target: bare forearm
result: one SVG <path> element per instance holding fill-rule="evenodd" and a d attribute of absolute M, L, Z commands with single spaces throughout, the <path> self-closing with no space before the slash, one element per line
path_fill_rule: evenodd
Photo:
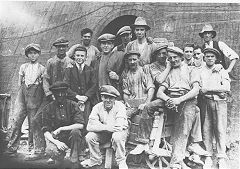
<path fill-rule="evenodd" d="M 171 68 L 169 67 L 167 67 L 163 72 L 156 77 L 156 81 L 160 84 L 163 83 L 168 75 L 169 71 L 170 73 Z"/>
<path fill-rule="evenodd" d="M 83 129 L 84 125 L 82 124 L 72 124 L 72 125 L 60 127 L 61 129 L 61 131 L 65 131 L 77 129 Z"/>
<path fill-rule="evenodd" d="M 49 140 L 51 142 L 56 145 L 58 141 L 59 140 L 54 139 L 51 133 L 47 131 L 47 132 L 44 133 L 45 138 Z"/>
<path fill-rule="evenodd" d="M 228 74 L 230 72 L 231 72 L 237 60 L 238 59 L 232 59 L 228 68 L 227 69 Z"/>
<path fill-rule="evenodd" d="M 181 102 L 185 101 L 189 99 L 191 99 L 197 96 L 199 92 L 199 86 L 195 86 L 193 89 L 186 94 L 182 96 L 179 98 L 181 101 Z"/>
<path fill-rule="evenodd" d="M 153 98 L 155 89 L 154 88 L 150 88 L 148 91 L 148 95 L 146 101 L 146 103 L 152 102 L 151 101 Z"/>
<path fill-rule="evenodd" d="M 100 123 L 102 122 L 93 121 L 89 120 L 87 127 L 87 131 L 92 132 L 96 132 L 107 131 L 107 125 L 105 124 Z"/>

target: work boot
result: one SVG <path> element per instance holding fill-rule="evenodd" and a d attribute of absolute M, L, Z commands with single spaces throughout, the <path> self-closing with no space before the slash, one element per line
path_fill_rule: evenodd
<path fill-rule="evenodd" d="M 85 168 L 90 168 L 94 166 L 100 166 L 102 162 L 100 161 L 96 162 L 98 161 L 94 161 L 90 159 L 89 159 L 82 161 L 80 164 Z"/>
<path fill-rule="evenodd" d="M 199 155 L 202 156 L 207 156 L 210 154 L 205 150 L 197 143 L 193 143 L 189 145 L 187 149 L 189 152 L 194 152 L 194 153 Z"/>
<path fill-rule="evenodd" d="M 224 158 L 218 158 L 218 168 L 221 169 L 229 169 L 228 165 L 227 167 L 226 159 Z"/>
<path fill-rule="evenodd" d="M 211 157 L 206 157 L 205 162 L 204 166 L 203 164 L 203 169 L 212 169 L 213 162 Z"/>
<path fill-rule="evenodd" d="M 27 161 L 33 161 L 42 159 L 46 156 L 45 155 L 44 153 L 35 153 L 31 154 L 25 157 L 24 160 Z"/>

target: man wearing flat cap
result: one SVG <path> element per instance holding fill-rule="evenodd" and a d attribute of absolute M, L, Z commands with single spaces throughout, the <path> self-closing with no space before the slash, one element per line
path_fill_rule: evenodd
<path fill-rule="evenodd" d="M 57 82 L 50 86 L 50 91 L 54 94 L 55 100 L 46 105 L 40 112 L 38 115 L 41 120 L 40 124 L 45 137 L 46 143 L 46 154 L 50 156 L 54 160 L 61 166 L 67 151 L 70 150 L 70 159 L 73 164 L 73 166 L 78 167 L 79 161 L 79 155 L 81 154 L 84 147 L 83 141 L 84 137 L 82 135 L 81 130 L 84 128 L 85 124 L 82 110 L 81 112 L 78 105 L 76 102 L 66 99 L 68 84 L 64 82 Z"/>
<path fill-rule="evenodd" d="M 29 147 L 30 152 L 33 148 L 37 151 L 35 146 L 32 144 L 36 141 L 33 136 L 34 131 L 32 121 L 39 107 L 42 102 L 43 96 L 44 95 L 42 85 L 42 77 L 44 70 L 44 66 L 38 63 L 38 59 L 41 53 L 41 49 L 39 44 L 30 43 L 32 44 L 27 45 L 25 49 L 25 54 L 29 61 L 29 62 L 25 63 L 20 66 L 19 75 L 19 83 L 18 81 L 19 88 L 18 93 L 16 99 L 12 117 L 13 117 L 12 123 L 7 136 L 8 140 L 8 148 L 7 152 L 11 154 L 12 153 L 16 153 L 17 151 L 19 140 L 21 136 L 21 128 L 25 118 L 28 117 L 29 129 L 29 135 L 28 139 Z"/>
<path fill-rule="evenodd" d="M 107 67 L 107 71 L 109 72 L 109 76 L 111 83 L 114 87 L 120 91 L 122 91 L 120 81 L 121 83 L 120 79 L 122 72 L 125 66 L 124 56 L 126 47 L 127 44 L 131 41 L 132 35 L 130 26 L 124 26 L 118 31 L 116 37 L 122 38 L 121 39 L 122 44 L 121 44 L 117 46 L 113 49 L 113 53 L 108 62 Z"/>
<path fill-rule="evenodd" d="M 172 112 L 175 113 L 175 122 L 174 129 L 172 137 L 173 144 L 172 157 L 170 163 L 170 167 L 175 169 L 180 168 L 188 168 L 183 161 L 185 157 L 185 152 L 188 140 L 190 133 L 192 137 L 192 142 L 198 142 L 202 141 L 201 130 L 201 125 L 197 125 L 198 123 L 200 124 L 200 114 L 196 112 L 197 107 L 196 106 L 197 102 L 196 97 L 198 95 L 200 87 L 200 77 L 198 72 L 194 69 L 190 69 L 183 61 L 183 52 L 180 48 L 176 47 L 167 47 L 168 54 L 168 58 L 171 64 L 172 68 L 169 73 L 166 79 L 160 86 L 157 93 L 157 98 L 162 99 L 165 103 L 166 107 Z M 167 89 L 168 94 L 164 93 Z M 197 133 L 194 136 L 193 133 Z"/>
<path fill-rule="evenodd" d="M 112 142 L 112 146 L 115 151 L 115 156 L 119 169 L 127 169 L 128 167 L 126 163 L 126 152 L 125 145 L 127 137 L 128 122 L 127 120 L 126 109 L 125 105 L 121 102 L 115 99 L 121 94 L 112 86 L 108 85 L 104 85 L 100 88 L 100 92 L 102 101 L 93 107 L 92 111 L 89 117 L 89 121 L 87 125 L 87 130 L 90 132 L 86 135 L 86 139 L 90 152 L 90 159 L 85 160 L 80 164 L 85 168 L 89 168 L 98 165 L 102 164 L 102 156 L 99 148 L 99 144 L 103 144 L 110 141 Z"/>
<path fill-rule="evenodd" d="M 200 37 L 204 40 L 203 49 L 208 48 L 213 48 L 219 51 L 220 53 L 220 55 L 216 62 L 216 63 L 220 63 L 227 71 L 229 73 L 231 72 L 237 60 L 238 58 L 239 60 L 239 55 L 222 41 L 217 41 L 213 40 L 216 36 L 216 31 L 214 30 L 213 29 L 212 25 L 208 24 L 203 27 L 201 32 L 199 34 Z M 228 67 L 225 61 L 225 58 L 227 58 L 230 60 L 230 64 Z"/>
<path fill-rule="evenodd" d="M 67 53 L 67 57 L 68 57 L 72 58 L 74 54 L 74 51 L 77 47 L 82 46 L 86 48 L 87 50 L 87 57 L 85 63 L 88 66 L 90 66 L 92 61 L 96 59 L 96 55 L 97 57 L 98 53 L 100 53 L 98 49 L 93 44 L 92 46 L 91 41 L 93 33 L 93 31 L 92 30 L 88 28 L 85 28 L 81 30 L 81 42 L 78 44 L 73 45 L 68 51 Z"/>
<path fill-rule="evenodd" d="M 202 109 L 203 120 L 202 124 L 203 128 L 203 140 L 207 151 L 210 152 L 210 157 L 206 157 L 204 169 L 211 168 L 213 163 L 212 159 L 213 153 L 213 147 L 212 143 L 213 141 L 213 137 L 215 137 L 216 143 L 216 148 L 217 150 L 215 154 L 218 160 L 219 169 L 229 168 L 226 165 L 226 161 L 227 157 L 226 152 L 226 139 L 227 117 L 227 105 L 226 98 L 227 94 L 230 90 L 230 79 L 227 70 L 222 69 L 218 72 L 213 72 L 212 70 L 214 67 L 216 61 L 221 55 L 219 51 L 213 48 L 205 48 L 203 51 L 205 59 L 206 65 L 201 69 L 200 74 L 202 88 L 201 86 L 201 92 L 204 97 L 202 101 L 202 105 L 201 111 Z"/>
<path fill-rule="evenodd" d="M 146 37 L 146 32 L 151 29 L 150 28 L 147 24 L 145 19 L 142 17 L 137 17 L 134 24 L 130 26 L 132 27 L 132 29 L 135 34 L 137 38 L 136 40 L 129 42 L 126 48 L 127 51 L 134 50 L 139 52 L 140 54 L 140 65 L 142 66 L 150 63 L 151 56 L 155 48 L 155 43 L 149 41 Z"/>
<path fill-rule="evenodd" d="M 98 82 L 98 87 L 102 86 L 103 85 L 111 84 L 110 80 L 109 73 L 107 70 L 107 65 L 109 60 L 113 53 L 112 50 L 114 46 L 115 35 L 113 35 L 111 34 L 107 33 L 102 35 L 98 38 L 99 45 L 100 43 L 101 53 L 97 56 L 96 60 L 93 61 L 91 65 L 94 69 L 96 71 L 96 75 Z"/>

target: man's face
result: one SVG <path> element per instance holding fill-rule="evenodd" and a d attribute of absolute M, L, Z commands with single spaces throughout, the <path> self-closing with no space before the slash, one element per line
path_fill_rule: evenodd
<path fill-rule="evenodd" d="M 146 30 L 144 26 L 136 26 L 134 32 L 137 38 L 137 39 L 141 39 L 145 37 L 146 31 Z"/>
<path fill-rule="evenodd" d="M 193 53 L 194 62 L 195 66 L 199 67 L 199 65 L 200 67 L 203 61 L 203 58 L 204 54 L 202 53 L 200 48 L 196 49 L 195 49 Z"/>
<path fill-rule="evenodd" d="M 207 32 L 207 31 L 203 33 L 203 36 L 204 42 L 208 42 L 212 40 L 213 36 L 212 32 Z"/>
<path fill-rule="evenodd" d="M 37 50 L 31 49 L 29 50 L 27 55 L 31 62 L 34 63 L 38 60 L 40 54 L 38 53 L 40 52 L 35 51 Z"/>
<path fill-rule="evenodd" d="M 132 34 L 130 33 L 125 33 L 121 35 L 120 36 L 122 43 L 127 45 L 131 40 L 132 36 Z"/>
<path fill-rule="evenodd" d="M 102 41 L 104 42 L 100 42 L 100 47 L 102 50 L 104 54 L 106 54 L 110 53 L 112 49 L 114 46 L 113 42 L 111 41 Z"/>
<path fill-rule="evenodd" d="M 86 52 L 84 51 L 75 51 L 74 56 L 76 62 L 81 65 L 82 64 L 85 62 L 86 58 Z"/>
<path fill-rule="evenodd" d="M 89 46 L 91 41 L 91 36 L 92 38 L 91 33 L 85 33 L 87 34 L 83 34 L 82 39 L 83 43 L 85 46 Z"/>
<path fill-rule="evenodd" d="M 59 103 L 63 103 L 63 102 L 66 98 L 66 91 L 58 90 L 60 91 L 57 91 L 53 92 L 56 99 Z"/>
<path fill-rule="evenodd" d="M 206 65 L 210 67 L 214 65 L 216 61 L 216 55 L 215 54 L 210 52 L 206 52 L 204 57 L 205 59 Z"/>
<path fill-rule="evenodd" d="M 168 57 L 167 49 L 165 48 L 160 50 L 159 50 L 156 55 L 156 61 L 160 63 L 162 65 L 164 65 L 166 61 L 167 55 Z"/>
<path fill-rule="evenodd" d="M 104 106 L 105 109 L 110 110 L 111 110 L 115 102 L 115 97 L 107 95 L 101 95 L 101 98 L 103 102 Z"/>
<path fill-rule="evenodd" d="M 184 56 L 187 61 L 191 60 L 193 56 L 193 47 L 185 47 L 184 50 Z"/>
<path fill-rule="evenodd" d="M 56 47 L 57 49 L 57 56 L 61 59 L 62 59 L 66 56 L 66 52 L 68 47 L 67 45 L 60 45 Z"/>
<path fill-rule="evenodd" d="M 168 52 L 168 57 L 169 55 L 168 59 L 170 62 L 172 67 L 175 68 L 179 67 L 181 65 L 182 59 L 178 54 L 172 52 Z"/>
<path fill-rule="evenodd" d="M 138 55 L 134 54 L 131 55 L 127 57 L 129 58 L 127 59 L 130 71 L 131 70 L 136 70 L 138 66 L 140 60 L 139 59 Z"/>

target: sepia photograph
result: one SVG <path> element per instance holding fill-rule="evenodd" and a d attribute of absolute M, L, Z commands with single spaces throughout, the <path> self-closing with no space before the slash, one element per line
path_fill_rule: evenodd
<path fill-rule="evenodd" d="M 97 1 L 93 0 L 71 1 L 14 1 L 2 0 L 0 6 L 0 169 L 84 169 L 88 168 L 93 169 L 240 169 L 240 64 L 239 60 L 240 50 L 240 3 L 236 1 L 145 1 L 115 0 Z"/>

